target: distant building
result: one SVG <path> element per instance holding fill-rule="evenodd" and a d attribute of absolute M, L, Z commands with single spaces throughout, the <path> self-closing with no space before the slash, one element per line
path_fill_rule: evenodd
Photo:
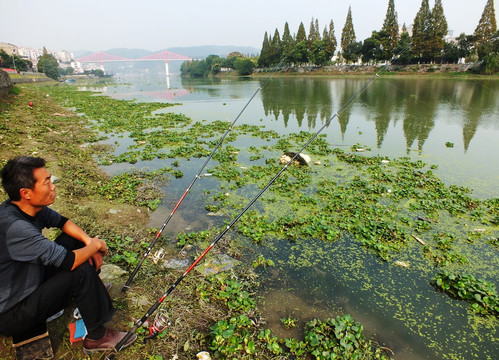
<path fill-rule="evenodd" d="M 454 31 L 453 30 L 449 30 L 446 36 L 444 36 L 444 38 L 445 42 L 450 43 L 457 43 L 457 41 L 453 34 Z"/>
<path fill-rule="evenodd" d="M 62 51 L 57 52 L 56 57 L 59 61 L 65 63 L 69 63 L 75 60 L 74 55 L 72 52 L 64 50 L 60 50 Z"/>
<path fill-rule="evenodd" d="M 82 65 L 84 65 L 83 64 L 77 61 L 72 61 L 71 64 L 71 66 L 74 70 L 74 74 L 83 74 L 85 70 Z"/>
<path fill-rule="evenodd" d="M 37 49 L 19 46 L 13 44 L 7 43 L 0 43 L 0 49 L 4 50 L 9 56 L 15 54 L 24 59 L 29 60 L 36 66 L 39 57 L 43 55 L 43 49 Z M 59 63 L 69 63 L 74 60 L 74 55 L 72 52 L 65 50 L 61 50 L 56 52 L 48 50 L 47 51 L 51 54 L 57 59 Z"/>

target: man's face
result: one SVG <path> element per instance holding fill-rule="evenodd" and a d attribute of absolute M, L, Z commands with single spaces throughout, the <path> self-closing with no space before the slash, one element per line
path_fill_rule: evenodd
<path fill-rule="evenodd" d="M 44 168 L 36 168 L 33 172 L 36 182 L 33 189 L 29 189 L 29 194 L 30 196 L 29 201 L 32 206 L 39 207 L 47 206 L 52 204 L 55 200 L 56 196 L 55 187 L 51 180 L 51 174 Z"/>

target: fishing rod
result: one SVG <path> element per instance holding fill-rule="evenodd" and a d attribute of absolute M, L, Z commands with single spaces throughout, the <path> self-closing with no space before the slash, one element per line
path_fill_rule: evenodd
<path fill-rule="evenodd" d="M 126 335 L 122 339 L 115 347 L 112 353 L 107 356 L 105 360 L 113 360 L 117 354 L 134 334 L 137 329 L 145 323 L 148 319 L 159 307 L 163 302 L 181 282 L 197 265 L 216 244 L 262 195 L 279 177 L 310 143 L 315 140 L 326 127 L 328 127 L 334 118 L 339 117 L 339 114 L 362 92 L 377 78 L 382 71 L 387 68 L 388 64 L 385 65 L 377 72 L 330 118 L 291 158 L 280 170 L 258 193 L 246 206 L 220 233 L 204 251 L 167 290 L 147 311 L 142 317 L 136 321 L 132 329 L 128 331 Z"/>
<path fill-rule="evenodd" d="M 124 292 L 128 289 L 143 263 L 153 248 L 155 244 L 163 232 L 167 225 L 194 184 L 201 176 L 201 174 L 218 149 L 221 145 L 240 117 L 258 93 L 281 66 L 288 57 L 292 50 L 274 67 L 273 67 L 269 75 L 265 79 L 263 83 L 257 89 L 250 98 L 222 136 L 214 148 L 209 156 L 205 161 L 173 208 L 170 214 L 166 219 L 162 226 L 153 239 L 139 262 L 128 278 L 121 291 Z"/>

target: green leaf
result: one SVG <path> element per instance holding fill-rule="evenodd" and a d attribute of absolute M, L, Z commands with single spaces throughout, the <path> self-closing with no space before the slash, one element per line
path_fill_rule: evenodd
<path fill-rule="evenodd" d="M 256 352 L 256 348 L 254 343 L 253 341 L 249 341 L 246 347 L 246 349 L 245 349 L 248 354 L 254 354 Z"/>

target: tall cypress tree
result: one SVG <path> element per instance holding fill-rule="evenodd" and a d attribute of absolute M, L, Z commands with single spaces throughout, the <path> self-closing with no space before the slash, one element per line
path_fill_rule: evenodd
<path fill-rule="evenodd" d="M 430 38 L 431 28 L 431 12 L 429 6 L 428 0 L 422 0 L 421 6 L 415 18 L 413 26 L 412 41 L 412 51 L 415 57 L 419 58 L 420 61 L 424 61 L 429 60 L 429 54 L 427 46 Z"/>
<path fill-rule="evenodd" d="M 445 44 L 444 37 L 447 33 L 448 27 L 443 8 L 441 0 L 435 0 L 434 6 L 431 12 L 431 16 L 430 37 L 428 44 L 427 43 L 429 53 L 432 60 L 436 60 L 441 57 L 442 52 Z"/>
<path fill-rule="evenodd" d="M 356 42 L 356 38 L 352 19 L 351 7 L 349 7 L 345 24 L 342 31 L 341 39 L 341 43 L 342 51 L 345 52 L 346 48 L 351 44 L 355 42 Z"/>
<path fill-rule="evenodd" d="M 474 40 L 477 45 L 481 44 L 490 40 L 494 37 L 494 33 L 497 31 L 497 27 L 494 6 L 493 0 L 488 0 L 486 5 L 484 9 L 480 20 L 478 25 L 475 30 L 474 35 Z"/>
<path fill-rule="evenodd" d="M 307 38 L 304 26 L 302 21 L 299 26 L 295 41 L 295 45 L 293 49 L 291 58 L 294 63 L 298 64 L 302 64 L 308 62 L 308 49 Z"/>
<path fill-rule="evenodd" d="M 270 64 L 273 65 L 278 64 L 280 61 L 282 52 L 280 35 L 278 29 L 276 28 L 271 42 L 270 43 Z"/>
<path fill-rule="evenodd" d="M 310 48 L 313 43 L 318 40 L 320 40 L 320 33 L 318 27 L 318 20 L 313 18 L 312 19 L 310 25 L 309 33 L 308 38 L 308 47 Z"/>
<path fill-rule="evenodd" d="M 265 32 L 264 39 L 262 45 L 262 47 L 258 61 L 258 66 L 261 67 L 267 67 L 269 64 L 269 58 L 268 60 L 270 47 L 269 43 L 268 36 L 267 32 Z"/>
<path fill-rule="evenodd" d="M 282 56 L 289 56 L 290 53 L 294 46 L 294 40 L 290 32 L 288 23 L 286 21 L 284 28 L 281 44 L 282 54 Z M 286 61 L 287 64 L 290 61 Z"/>
<path fill-rule="evenodd" d="M 393 55 L 393 50 L 396 46 L 398 42 L 399 36 L 399 27 L 397 19 L 397 14 L 395 10 L 394 0 L 389 0 L 388 7 L 383 25 L 381 32 L 386 35 L 386 39 L 383 43 L 384 50 L 388 52 L 389 58 Z"/>
<path fill-rule="evenodd" d="M 307 40 L 305 29 L 302 21 L 299 26 L 298 31 L 296 35 L 296 43 L 301 43 L 299 42 L 303 41 Z"/>
<path fill-rule="evenodd" d="M 329 58 L 329 59 L 333 57 L 337 47 L 337 41 L 335 35 L 334 24 L 332 19 L 329 24 L 329 29 L 324 29 L 323 35 L 323 39 L 325 42 L 325 51 L 326 51 Z"/>

